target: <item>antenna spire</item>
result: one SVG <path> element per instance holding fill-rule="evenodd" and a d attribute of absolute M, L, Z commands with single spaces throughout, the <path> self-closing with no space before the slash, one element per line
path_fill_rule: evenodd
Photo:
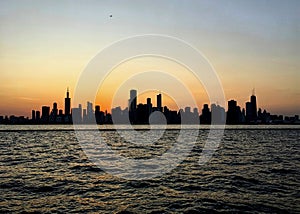
<path fill-rule="evenodd" d="M 67 87 L 67 98 L 69 98 L 69 87 Z"/>

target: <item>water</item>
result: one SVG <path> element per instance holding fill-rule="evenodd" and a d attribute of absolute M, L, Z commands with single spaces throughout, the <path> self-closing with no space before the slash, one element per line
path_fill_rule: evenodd
<path fill-rule="evenodd" d="M 70 126 L 0 126 L 0 213 L 21 212 L 60 212 L 67 213 L 71 212 L 82 213 L 90 212 L 101 213 L 191 213 L 220 211 L 233 212 L 250 212 L 280 213 L 285 212 L 300 213 L 300 127 L 277 126 L 273 127 L 254 126 L 248 127 L 228 127 L 219 148 L 215 153 L 211 161 L 202 167 L 197 164 L 203 143 L 208 133 L 208 129 L 201 129 L 196 145 L 187 159 L 171 172 L 150 180 L 132 181 L 112 176 L 90 162 L 78 143 L 74 132 Z M 101 131 L 105 135 L 110 136 L 112 147 L 122 155 L 131 157 L 140 158 L 144 155 L 159 155 L 172 145 L 172 136 L 176 137 L 178 133 L 177 127 L 169 127 L 165 134 L 167 138 L 158 143 L 157 152 L 155 147 L 144 148 L 132 147 L 121 139 L 113 129 L 106 127 Z"/>

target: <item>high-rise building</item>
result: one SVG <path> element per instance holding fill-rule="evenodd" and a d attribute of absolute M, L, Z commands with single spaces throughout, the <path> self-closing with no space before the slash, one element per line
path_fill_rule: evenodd
<path fill-rule="evenodd" d="M 246 122 L 248 123 L 252 123 L 257 121 L 257 107 L 256 96 L 254 95 L 254 91 L 253 89 L 253 93 L 250 98 L 250 102 L 246 102 Z"/>
<path fill-rule="evenodd" d="M 94 122 L 95 118 L 95 116 L 93 110 L 93 104 L 91 102 L 87 102 L 87 117 L 88 123 L 90 123 Z"/>
<path fill-rule="evenodd" d="M 42 117 L 41 118 L 44 123 L 48 123 L 49 122 L 50 108 L 49 106 L 42 106 Z"/>
<path fill-rule="evenodd" d="M 185 107 L 185 113 L 191 113 L 191 108 L 189 107 Z"/>
<path fill-rule="evenodd" d="M 227 123 L 230 124 L 237 124 L 239 119 L 239 115 L 237 103 L 235 100 L 231 100 L 229 101 L 228 102 L 228 106 L 227 119 Z"/>
<path fill-rule="evenodd" d="M 85 109 L 83 109 L 83 112 L 82 119 L 84 123 L 87 123 L 87 110 Z"/>
<path fill-rule="evenodd" d="M 81 112 L 80 108 L 72 108 L 72 121 L 77 124 L 82 122 Z"/>
<path fill-rule="evenodd" d="M 208 104 L 204 104 L 203 106 L 202 113 L 200 117 L 200 120 L 201 124 L 210 124 L 211 122 L 211 114 Z"/>
<path fill-rule="evenodd" d="M 148 117 L 152 112 L 152 107 L 151 98 L 147 98 L 147 107 Z"/>
<path fill-rule="evenodd" d="M 257 118 L 257 107 L 256 96 L 253 94 L 250 99 L 252 107 L 252 112 L 253 118 L 251 119 L 256 120 Z"/>
<path fill-rule="evenodd" d="M 52 113 L 55 118 L 58 114 L 58 110 L 56 101 L 55 103 L 54 101 L 53 106 Z"/>
<path fill-rule="evenodd" d="M 162 111 L 162 96 L 163 95 L 159 94 L 157 96 L 157 109 L 160 111 Z"/>
<path fill-rule="evenodd" d="M 35 121 L 36 119 L 36 115 L 35 110 L 32 110 L 32 121 Z"/>
<path fill-rule="evenodd" d="M 67 88 L 67 91 L 65 101 L 65 115 L 70 115 L 71 109 L 71 98 L 69 96 L 69 88 Z"/>
<path fill-rule="evenodd" d="M 215 124 L 224 124 L 226 121 L 226 115 L 225 110 L 224 108 L 220 106 L 215 104 L 211 104 L 211 122 Z"/>
<path fill-rule="evenodd" d="M 130 91 L 129 107 L 129 111 L 134 112 L 136 110 L 137 106 L 137 90 L 133 89 L 131 90 Z"/>
<path fill-rule="evenodd" d="M 252 108 L 253 110 L 252 103 L 250 102 L 246 102 L 246 122 L 250 122 L 251 121 L 253 117 L 253 113 Z"/>
<path fill-rule="evenodd" d="M 128 108 L 129 106 L 129 118 L 131 123 L 135 123 L 137 118 L 136 114 L 137 106 L 137 90 L 132 89 L 131 91 L 130 89 L 130 95 L 129 104 Z"/>
<path fill-rule="evenodd" d="M 40 111 L 36 111 L 36 116 L 35 118 L 38 122 L 40 119 Z"/>
<path fill-rule="evenodd" d="M 80 103 L 78 107 L 79 108 L 72 108 L 72 118 L 73 122 L 79 124 L 77 123 L 82 123 L 82 107 Z"/>

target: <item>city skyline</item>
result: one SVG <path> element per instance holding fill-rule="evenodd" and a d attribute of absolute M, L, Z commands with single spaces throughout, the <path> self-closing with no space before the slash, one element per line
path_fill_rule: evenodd
<path fill-rule="evenodd" d="M 0 45 L 0 67 L 1 71 L 0 86 L 0 115 L 27 115 L 31 108 L 37 108 L 46 103 L 50 103 L 60 96 L 67 84 L 71 92 L 75 90 L 77 81 L 81 73 L 92 58 L 100 51 L 116 41 L 136 35 L 151 34 L 169 35 L 183 40 L 202 52 L 212 64 L 223 86 L 226 100 L 234 99 L 243 104 L 249 98 L 249 89 L 256 87 L 258 94 L 264 99 L 259 100 L 259 106 L 277 114 L 289 115 L 300 114 L 300 91 L 299 87 L 300 73 L 300 66 L 299 61 L 300 53 L 299 16 L 298 9 L 300 5 L 300 1 L 272 1 L 272 8 L 269 1 L 236 1 L 230 0 L 225 2 L 217 0 L 184 2 L 175 0 L 171 2 L 151 1 L 91 1 L 89 5 L 81 1 L 70 2 L 65 0 L 57 2 L 49 1 L 32 2 L 31 0 L 18 1 L 14 0 L 2 0 L 0 4 Z M 111 103 L 110 98 L 124 79 L 138 71 L 150 70 L 161 71 L 161 65 L 165 71 L 175 73 L 191 87 L 191 91 L 195 97 L 202 99 L 198 106 L 208 102 L 205 90 L 197 85 L 188 71 L 178 64 L 162 59 L 147 57 L 140 59 L 134 59 L 115 68 L 113 77 L 107 79 L 102 95 L 98 95 L 95 102 L 107 109 Z M 64 101 L 59 99 L 56 104 L 61 107 Z M 121 96 L 127 96 L 125 91 Z"/>
<path fill-rule="evenodd" d="M 79 107 L 71 106 L 71 101 L 69 89 L 67 87 L 64 105 L 64 110 L 59 109 L 56 102 L 53 103 L 52 111 L 50 106 L 42 105 L 40 110 L 34 108 L 31 112 L 31 118 L 22 116 L 17 116 L 13 115 L 7 116 L 0 116 L 0 124 L 83 124 L 95 123 L 100 124 L 149 124 L 151 114 L 157 111 L 163 113 L 167 124 L 178 124 L 182 123 L 193 124 L 212 124 L 210 123 L 222 124 L 300 124 L 299 115 L 295 115 L 291 116 L 271 114 L 265 109 L 261 109 L 257 104 L 257 99 L 253 88 L 251 97 L 245 104 L 245 108 L 241 108 L 236 100 L 232 99 L 227 102 L 227 106 L 223 107 L 216 103 L 204 104 L 202 108 L 186 106 L 179 109 L 171 109 L 166 105 L 163 104 L 163 97 L 161 93 L 156 94 L 156 106 L 152 101 L 151 97 L 146 98 L 146 103 L 138 102 L 139 95 L 136 89 L 131 89 L 129 92 L 128 106 L 122 109 L 120 105 L 111 108 L 109 113 L 107 109 L 101 109 L 101 105 L 95 105 L 93 109 L 93 103 L 88 101 L 85 109 L 82 104 L 78 104 Z M 158 123 L 163 122 L 160 119 Z"/>

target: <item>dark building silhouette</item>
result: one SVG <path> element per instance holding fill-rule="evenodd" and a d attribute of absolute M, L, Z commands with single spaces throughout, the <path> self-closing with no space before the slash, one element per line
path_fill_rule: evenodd
<path fill-rule="evenodd" d="M 95 121 L 95 116 L 93 110 L 93 104 L 91 102 L 87 102 L 87 123 L 94 123 Z"/>
<path fill-rule="evenodd" d="M 102 112 L 100 111 L 100 107 L 101 106 L 97 105 L 95 107 L 95 115 L 96 123 L 99 124 L 103 124 L 105 120 L 104 119 L 104 112 Z"/>
<path fill-rule="evenodd" d="M 211 122 L 215 124 L 225 124 L 226 120 L 226 115 L 225 110 L 224 108 L 220 106 L 215 104 L 211 104 Z M 201 124 L 201 121 L 200 122 Z"/>
<path fill-rule="evenodd" d="M 257 106 L 256 97 L 253 91 L 253 94 L 250 98 L 250 102 L 246 102 L 246 122 L 249 123 L 256 123 L 258 118 Z"/>
<path fill-rule="evenodd" d="M 194 116 L 195 116 L 199 117 L 199 113 L 198 108 L 194 108 L 193 111 Z"/>
<path fill-rule="evenodd" d="M 112 108 L 112 113 L 113 123 L 120 124 L 128 124 L 129 118 L 128 108 L 125 108 L 123 111 L 119 105 L 118 107 Z M 103 118 L 105 117 L 104 112 L 102 112 L 103 114 Z"/>
<path fill-rule="evenodd" d="M 54 101 L 53 106 L 52 112 L 55 117 L 58 115 L 58 110 L 56 101 L 55 103 Z"/>
<path fill-rule="evenodd" d="M 162 96 L 163 95 L 159 94 L 157 96 L 157 109 L 158 111 L 162 111 Z"/>
<path fill-rule="evenodd" d="M 257 119 L 257 107 L 256 96 L 253 94 L 250 99 L 251 101 L 252 113 L 253 117 L 252 120 L 256 121 Z"/>
<path fill-rule="evenodd" d="M 210 124 L 211 122 L 211 114 L 210 110 L 208 106 L 208 104 L 204 104 L 203 106 L 202 113 L 200 117 L 200 123 L 203 124 Z"/>
<path fill-rule="evenodd" d="M 70 115 L 71 111 L 71 98 L 69 96 L 69 88 L 67 88 L 67 91 L 65 101 L 65 114 L 66 116 Z"/>
<path fill-rule="evenodd" d="M 36 121 L 40 121 L 41 118 L 40 111 L 36 111 Z"/>
<path fill-rule="evenodd" d="M 146 124 L 150 123 L 148 121 L 149 116 L 148 111 L 147 104 L 140 104 L 142 103 L 138 104 L 136 112 L 137 118 L 136 123 L 139 124 Z"/>
<path fill-rule="evenodd" d="M 72 108 L 72 121 L 77 124 L 83 123 L 82 122 L 82 108 L 80 103 L 78 107 L 79 108 Z"/>
<path fill-rule="evenodd" d="M 254 109 L 252 107 L 252 103 L 250 102 L 246 102 L 246 122 L 249 123 L 250 123 L 250 122 L 253 118 L 254 117 L 252 109 Z"/>
<path fill-rule="evenodd" d="M 42 106 L 42 115 L 41 119 L 43 123 L 48 123 L 49 121 L 50 111 L 50 107 L 48 106 Z"/>
<path fill-rule="evenodd" d="M 49 122 L 52 123 L 56 123 L 57 121 L 58 111 L 57 107 L 57 103 L 55 101 L 53 104 L 53 108 L 50 115 Z"/>
<path fill-rule="evenodd" d="M 227 119 L 227 124 L 238 124 L 239 122 L 239 109 L 237 105 L 237 102 L 234 100 L 230 100 L 229 102 L 228 100 L 228 104 Z"/>
<path fill-rule="evenodd" d="M 158 111 L 162 112 L 168 124 L 199 124 L 199 117 L 201 124 L 224 124 L 226 120 L 227 124 L 300 124 L 299 115 L 292 116 L 272 115 L 259 107 L 257 112 L 257 103 L 254 91 L 250 98 L 250 101 L 246 103 L 244 110 L 240 108 L 235 100 L 228 101 L 228 107 L 227 116 L 224 108 L 218 105 L 214 104 L 211 105 L 211 112 L 207 104 L 204 105 L 200 116 L 197 108 L 194 108 L 192 112 L 190 107 L 185 107 L 185 110 L 173 111 L 166 106 L 162 107 L 162 94 L 157 94 L 157 107 L 152 107 L 151 98 L 147 98 L 146 104 L 141 103 L 137 105 L 137 90 L 131 90 L 128 108 L 122 110 L 120 106 L 112 109 L 112 115 L 106 111 L 104 112 L 100 110 L 100 106 L 96 105 L 94 110 L 92 102 L 87 102 L 87 108 L 85 109 L 79 104 L 78 108 L 71 108 L 70 104 L 71 100 L 69 96 L 69 90 L 67 90 L 67 95 L 65 99 L 65 114 L 63 114 L 63 110 L 58 110 L 56 101 L 53 103 L 53 107 L 51 111 L 49 106 L 42 106 L 42 114 L 37 110 L 32 110 L 30 119 L 23 116 L 0 116 L 0 124 L 71 124 L 72 122 L 83 123 L 112 124 L 112 116 L 118 119 L 113 123 L 120 124 L 127 124 L 129 119 L 132 124 L 149 124 L 149 117 L 153 112 Z M 160 124 L 164 119 L 161 114 L 156 114 L 151 118 L 151 122 Z"/>
<path fill-rule="evenodd" d="M 83 109 L 83 113 L 82 117 L 83 123 L 87 123 L 87 110 L 85 109 Z"/>
<path fill-rule="evenodd" d="M 149 116 L 152 112 L 152 107 L 151 98 L 147 98 L 147 112 Z"/>
<path fill-rule="evenodd" d="M 36 114 L 35 110 L 32 110 L 32 118 L 31 116 L 33 123 L 36 119 Z"/>
<path fill-rule="evenodd" d="M 128 108 L 129 108 L 129 118 L 131 123 L 136 123 L 137 118 L 136 114 L 137 104 L 137 90 L 133 89 L 131 90 L 130 91 L 130 96 Z"/>

